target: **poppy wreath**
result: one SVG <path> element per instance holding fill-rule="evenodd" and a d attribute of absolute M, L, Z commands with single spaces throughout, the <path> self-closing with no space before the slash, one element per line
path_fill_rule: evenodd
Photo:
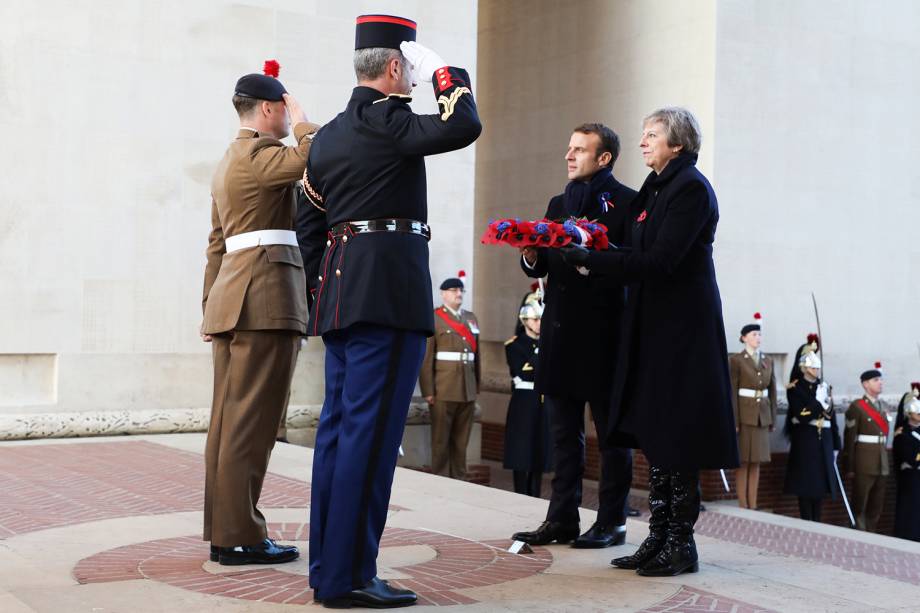
<path fill-rule="evenodd" d="M 491 221 L 480 240 L 484 244 L 505 244 L 515 247 L 546 247 L 559 248 L 573 243 L 600 250 L 608 249 L 607 227 L 602 224 L 584 219 L 571 218 L 560 221 L 553 221 L 545 219 L 527 221 L 516 218 L 506 218 Z"/>

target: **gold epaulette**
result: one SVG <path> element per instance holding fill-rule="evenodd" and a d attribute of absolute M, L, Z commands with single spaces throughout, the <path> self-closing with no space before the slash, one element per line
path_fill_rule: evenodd
<path fill-rule="evenodd" d="M 412 95 L 400 94 L 395 93 L 389 95 L 384 98 L 378 99 L 371 104 L 376 104 L 382 102 L 392 99 L 399 100 L 408 103 L 412 101 Z"/>
<path fill-rule="evenodd" d="M 513 343 L 517 338 L 517 336 L 516 335 L 505 341 L 504 345 L 507 346 Z"/>

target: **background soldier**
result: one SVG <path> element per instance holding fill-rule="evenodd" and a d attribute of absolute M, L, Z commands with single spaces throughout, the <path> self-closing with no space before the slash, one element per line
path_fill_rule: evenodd
<path fill-rule="evenodd" d="M 627 500 L 632 478 L 632 451 L 606 443 L 610 408 L 610 395 L 620 337 L 619 331 L 625 296 L 622 284 L 604 275 L 566 265 L 557 249 L 524 248 L 520 265 L 530 278 L 549 277 L 540 340 L 540 367 L 536 374 L 536 392 L 543 394 L 550 415 L 553 440 L 554 474 L 551 499 L 544 523 L 534 531 L 518 532 L 512 538 L 539 545 L 574 541 L 574 548 L 606 547 L 624 543 Z M 572 217 L 595 219 L 606 226 L 611 242 L 621 242 L 635 191 L 619 183 L 611 173 L 620 151 L 619 138 L 610 128 L 598 123 L 586 123 L 574 129 L 565 156 L 569 181 L 563 193 L 550 199 L 544 217 L 556 220 Z M 596 523 L 580 536 L 579 509 L 582 498 L 582 480 L 585 468 L 585 404 L 590 405 L 600 452 L 599 506 Z"/>
<path fill-rule="evenodd" d="M 739 502 L 741 508 L 757 509 L 757 498 L 761 463 L 769 463 L 771 459 L 769 433 L 773 431 L 776 418 L 777 406 L 774 365 L 772 360 L 760 352 L 761 334 L 760 313 L 755 313 L 755 323 L 742 326 L 740 339 L 744 346 L 742 351 L 729 357 L 729 364 L 736 429 L 739 435 L 740 468 L 736 471 Z"/>
<path fill-rule="evenodd" d="M 886 446 L 892 417 L 879 397 L 883 389 L 881 364 L 876 362 L 875 368 L 863 372 L 860 377 L 864 392 L 863 397 L 851 403 L 846 413 L 845 444 L 845 464 L 848 475 L 855 473 L 852 504 L 858 530 L 875 532 L 884 503 L 885 487 L 889 469 L 888 454 Z"/>
<path fill-rule="evenodd" d="M 915 541 L 920 541 L 920 400 L 912 398 L 905 407 L 906 420 L 900 431 L 896 432 L 893 444 L 894 460 L 897 473 L 897 502 L 895 520 L 895 536 Z"/>
<path fill-rule="evenodd" d="M 790 446 L 783 491 L 798 497 L 801 519 L 820 522 L 823 499 L 829 496 L 835 498 L 839 490 L 834 467 L 837 452 L 841 447 L 830 388 L 820 377 L 821 362 L 818 353 L 818 340 L 816 335 L 810 335 L 807 343 L 797 349 L 798 375 L 787 388 L 788 410 L 783 432 L 790 442 Z"/>
<path fill-rule="evenodd" d="M 897 408 L 897 414 L 895 422 L 895 429 L 901 428 L 904 426 L 908 419 L 905 408 L 912 400 L 920 397 L 920 382 L 912 382 L 910 390 L 904 394 L 902 396 Z"/>
<path fill-rule="evenodd" d="M 388 15 L 365 15 L 357 17 L 354 67 L 358 82 L 345 109 L 316 135 L 303 180 L 311 205 L 298 224 L 304 251 L 312 255 L 306 266 L 314 298 L 307 333 L 323 337 L 325 348 L 325 399 L 316 434 L 311 492 L 309 584 L 326 607 L 366 606 L 380 608 L 414 604 L 417 596 L 409 590 L 396 590 L 376 576 L 376 559 L 385 522 L 400 441 L 425 350 L 426 337 L 435 333 L 429 263 L 425 156 L 463 148 L 478 138 L 481 128 L 467 71 L 446 65 L 434 52 L 416 44 L 416 22 Z M 415 115 L 407 103 L 416 80 L 432 81 L 441 112 L 431 115 Z"/>
<path fill-rule="evenodd" d="M 473 313 L 462 309 L 464 289 L 462 278 L 465 274 L 461 270 L 459 277 L 446 279 L 440 286 L 443 305 L 435 310 L 435 334 L 428 339 L 419 379 L 420 390 L 430 406 L 432 473 L 463 480 L 467 475 L 466 451 L 474 419 L 476 397 L 479 391 L 481 376 L 481 367 L 478 343 L 479 329 L 476 317 Z"/>
<path fill-rule="evenodd" d="M 240 117 L 240 132 L 219 164 L 212 181 L 212 223 L 205 269 L 203 339 L 213 342 L 214 396 L 205 454 L 206 464 L 204 539 L 212 542 L 211 559 L 224 564 L 275 563 L 291 561 L 299 556 L 296 547 L 279 547 L 267 538 L 264 515 L 256 508 L 274 441 L 287 400 L 301 337 L 306 332 L 307 308 L 303 265 L 293 228 L 296 205 L 295 183 L 303 174 L 312 136 L 318 127 L 309 123 L 300 107 L 274 76 L 250 74 L 238 80 L 232 102 Z M 287 136 L 290 120 L 298 146 L 286 147 L 278 140 Z M 277 74 L 277 62 L 266 62 L 267 73 Z"/>
<path fill-rule="evenodd" d="M 505 342 L 506 358 L 512 380 L 512 393 L 507 412 L 504 441 L 504 468 L 513 470 L 514 492 L 540 498 L 543 473 L 552 471 L 549 418 L 540 394 L 534 390 L 535 371 L 538 365 L 538 342 L 543 308 L 536 294 L 532 294 L 519 311 L 519 318 L 524 331 Z"/>

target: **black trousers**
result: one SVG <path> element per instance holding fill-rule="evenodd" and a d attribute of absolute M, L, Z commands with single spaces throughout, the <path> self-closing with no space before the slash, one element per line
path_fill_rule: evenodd
<path fill-rule="evenodd" d="M 513 481 L 515 493 L 526 495 L 539 498 L 541 493 L 542 478 L 543 476 L 542 472 L 534 472 L 513 470 Z"/>
<path fill-rule="evenodd" d="M 547 396 L 543 399 L 550 416 L 554 458 L 554 475 L 552 481 L 552 494 L 546 520 L 570 524 L 579 523 L 579 507 L 582 501 L 582 480 L 585 470 L 585 431 L 584 416 L 585 400 L 569 397 Z M 625 525 L 626 505 L 632 479 L 632 454 L 630 449 L 609 446 L 604 442 L 609 416 L 609 399 L 588 401 L 598 436 L 600 456 L 599 504 L 597 522 L 606 526 Z"/>
<path fill-rule="evenodd" d="M 821 522 L 821 512 L 823 499 L 819 498 L 812 498 L 798 497 L 800 516 L 803 520 L 808 520 L 817 522 Z"/>

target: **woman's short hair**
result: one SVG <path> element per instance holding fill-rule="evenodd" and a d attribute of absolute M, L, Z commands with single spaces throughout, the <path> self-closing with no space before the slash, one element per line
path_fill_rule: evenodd
<path fill-rule="evenodd" d="M 664 126 L 669 147 L 682 145 L 682 152 L 695 154 L 699 152 L 702 136 L 698 121 L 690 111 L 681 107 L 664 107 L 654 111 L 645 117 L 643 121 L 643 126 L 653 122 L 659 122 Z"/>

